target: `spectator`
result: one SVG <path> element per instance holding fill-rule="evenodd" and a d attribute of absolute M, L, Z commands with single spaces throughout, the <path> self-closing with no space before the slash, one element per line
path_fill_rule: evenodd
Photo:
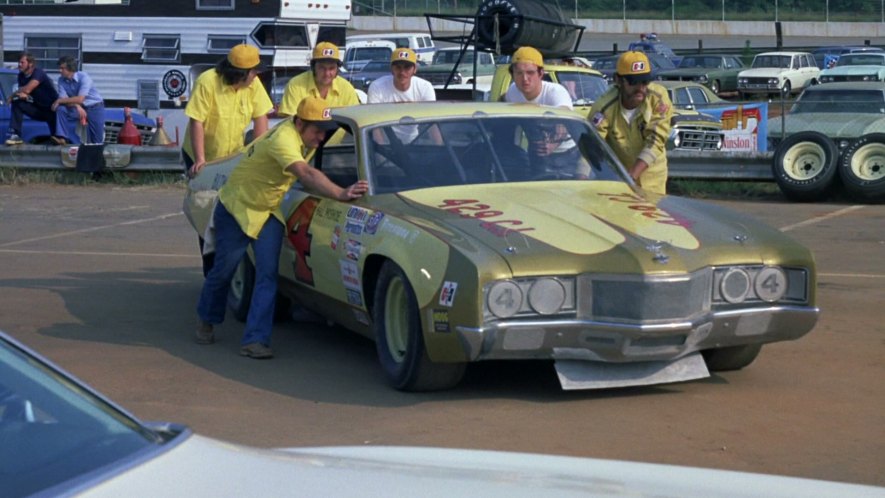
<path fill-rule="evenodd" d="M 58 61 L 60 76 L 58 80 L 58 97 L 50 108 L 56 112 L 56 128 L 57 134 L 53 134 L 52 139 L 57 145 L 62 145 L 68 142 L 76 144 L 82 143 L 80 137 L 76 130 L 77 123 L 87 126 L 86 142 L 94 144 L 100 144 L 104 142 L 104 103 L 91 78 L 86 72 L 77 70 L 77 61 L 71 56 L 61 56 Z"/>
<path fill-rule="evenodd" d="M 614 85 L 594 103 L 588 115 L 602 137 L 614 151 L 636 183 L 648 191 L 662 194 L 666 194 L 667 168 L 666 144 L 669 137 L 672 114 L 672 105 L 665 88 L 652 82 L 651 64 L 643 52 L 629 51 L 620 56 L 617 63 Z"/>
<path fill-rule="evenodd" d="M 431 83 L 415 75 L 417 71 L 417 57 L 414 51 L 408 48 L 398 48 L 392 53 L 390 66 L 392 74 L 384 76 L 372 82 L 368 89 L 367 103 L 436 101 L 435 91 Z M 394 127 L 393 130 L 401 142 L 405 144 L 412 142 L 417 136 L 419 131 L 417 125 L 404 125 Z M 436 142 L 442 143 L 438 133 L 438 129 L 434 129 Z M 377 141 L 384 140 L 376 136 Z"/>
<path fill-rule="evenodd" d="M 210 161 L 235 153 L 242 148 L 245 132 L 251 121 L 253 125 L 253 137 L 258 138 L 268 130 L 268 113 L 274 107 L 261 81 L 256 77 L 260 69 L 261 63 L 257 47 L 240 43 L 229 50 L 227 57 L 218 62 L 214 69 L 203 72 L 197 79 L 185 112 L 189 119 L 182 147 L 182 156 L 186 172 L 191 176 L 195 175 Z"/>
<path fill-rule="evenodd" d="M 20 55 L 18 64 L 19 72 L 17 79 L 18 89 L 9 97 L 8 101 L 11 105 L 11 118 L 6 145 L 16 145 L 24 143 L 21 137 L 23 116 L 26 115 L 37 121 L 47 122 L 51 138 L 55 137 L 57 128 L 56 115 L 52 108 L 53 104 L 59 97 L 57 90 L 48 75 L 40 68 L 36 67 L 34 55 L 26 52 Z"/>
<path fill-rule="evenodd" d="M 322 42 L 317 44 L 313 51 L 310 63 L 310 70 L 291 79 L 285 88 L 283 98 L 278 111 L 280 116 L 291 116 L 295 114 L 301 100 L 308 96 L 320 98 L 331 108 L 360 104 L 359 99 L 352 84 L 339 76 L 339 69 L 342 64 L 338 47 L 328 42 Z"/>
<path fill-rule="evenodd" d="M 214 340 L 213 326 L 223 322 L 229 286 L 237 266 L 251 243 L 255 258 L 255 285 L 240 349 L 241 356 L 259 359 L 271 358 L 270 340 L 276 295 L 279 256 L 285 229 L 285 221 L 279 209 L 282 199 L 296 179 L 316 193 L 344 201 L 360 198 L 367 190 L 367 183 L 360 180 L 346 188 L 335 185 L 319 170 L 308 165 L 305 159 L 307 151 L 317 148 L 323 141 L 327 132 L 337 127 L 330 117 L 328 102 L 310 95 L 300 102 L 295 117 L 284 121 L 259 139 L 251 143 L 219 192 L 217 204 L 213 214 L 215 251 L 214 264 L 204 282 L 197 310 L 200 321 L 195 338 L 198 344 L 211 344 Z"/>

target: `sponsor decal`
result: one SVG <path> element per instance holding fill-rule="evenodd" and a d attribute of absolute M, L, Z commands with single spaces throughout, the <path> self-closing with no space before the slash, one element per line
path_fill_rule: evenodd
<path fill-rule="evenodd" d="M 358 260 L 362 249 L 362 245 L 360 241 L 353 239 L 348 239 L 345 244 L 345 257 L 354 261 Z"/>
<path fill-rule="evenodd" d="M 443 306 L 452 307 L 458 285 L 457 282 L 445 281 L 441 290 L 440 295 L 439 304 Z"/>
<path fill-rule="evenodd" d="M 669 106 L 662 102 L 656 107 L 655 112 L 659 114 L 663 114 L 667 112 L 669 110 Z"/>
<path fill-rule="evenodd" d="M 312 234 L 309 229 L 320 199 L 311 196 L 299 204 L 287 222 L 287 239 L 295 251 L 295 258 L 293 262 L 295 278 L 299 281 L 312 286 L 314 285 L 314 278 L 312 268 L 308 263 L 311 253 Z"/>
<path fill-rule="evenodd" d="M 401 238 L 410 243 L 412 243 L 417 238 L 418 232 L 389 222 L 384 224 L 379 228 L 382 232 Z"/>
<path fill-rule="evenodd" d="M 432 313 L 433 327 L 434 332 L 441 332 L 445 333 L 450 332 L 450 326 L 449 319 L 448 310 L 440 309 L 434 309 Z"/>
<path fill-rule="evenodd" d="M 323 110 L 322 117 L 325 119 L 331 119 L 331 115 L 330 108 L 326 108 Z"/>
<path fill-rule="evenodd" d="M 339 221 L 342 217 L 344 213 L 340 210 L 335 208 L 335 206 L 327 202 L 326 204 L 317 210 L 317 216 L 334 221 Z"/>
<path fill-rule="evenodd" d="M 322 55 L 325 56 L 333 56 L 336 54 L 335 53 L 334 49 L 328 48 L 322 50 Z"/>
<path fill-rule="evenodd" d="M 368 219 L 365 228 L 365 233 L 374 235 L 377 230 L 379 225 L 384 217 L 384 212 L 374 212 Z"/>
<path fill-rule="evenodd" d="M 646 71 L 646 65 L 644 61 L 636 61 L 632 63 L 631 71 L 634 73 L 641 73 Z"/>
<path fill-rule="evenodd" d="M 345 225 L 345 232 L 355 235 L 362 235 L 363 226 L 361 224 L 350 222 L 348 221 Z"/>
<path fill-rule="evenodd" d="M 348 303 L 354 306 L 362 306 L 362 297 L 360 292 L 356 290 L 347 289 L 347 299 Z"/>
<path fill-rule="evenodd" d="M 628 204 L 628 209 L 639 212 L 643 216 L 661 224 L 678 226 L 686 228 L 690 228 L 693 224 L 690 220 L 682 219 L 678 219 L 660 208 L 637 195 L 632 193 L 618 193 L 616 194 L 599 194 L 606 196 L 610 200 L 614 202 L 622 202 Z"/>
<path fill-rule="evenodd" d="M 356 262 L 349 260 L 339 260 L 340 270 L 343 284 L 345 288 L 357 291 L 361 291 L 359 270 Z"/>
<path fill-rule="evenodd" d="M 445 199 L 437 207 L 465 218 L 472 218 L 485 220 L 479 225 L 484 229 L 497 236 L 502 237 L 506 236 L 509 232 L 523 232 L 534 231 L 535 227 L 523 226 L 523 221 L 516 219 L 509 219 L 502 211 L 492 209 L 490 205 L 482 203 L 474 199 Z M 510 228 L 514 226 L 520 226 L 520 228 Z"/>
<path fill-rule="evenodd" d="M 187 80 L 183 72 L 173 68 L 165 73 L 162 79 L 162 88 L 169 98 L 177 98 L 184 94 L 187 88 Z"/>
<path fill-rule="evenodd" d="M 330 248 L 335 251 L 337 248 L 341 232 L 341 225 L 335 225 L 331 237 L 330 244 Z"/>
<path fill-rule="evenodd" d="M 369 212 L 365 209 L 353 206 L 348 209 L 346 216 L 347 220 L 359 223 L 364 224 L 369 217 Z"/>

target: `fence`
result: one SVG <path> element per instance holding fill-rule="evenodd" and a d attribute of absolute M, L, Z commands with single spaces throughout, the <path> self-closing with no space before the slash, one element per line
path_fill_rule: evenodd
<path fill-rule="evenodd" d="M 557 1 L 560 8 L 568 14 L 580 19 L 667 20 L 761 21 L 834 22 L 885 22 L 885 0 L 572 0 Z M 384 16 L 420 16 L 425 13 L 471 15 L 475 13 L 480 0 L 356 0 L 353 7 L 355 15 Z"/>

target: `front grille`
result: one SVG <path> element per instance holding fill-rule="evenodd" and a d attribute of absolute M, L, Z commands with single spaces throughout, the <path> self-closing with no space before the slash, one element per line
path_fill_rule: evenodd
<path fill-rule="evenodd" d="M 122 123 L 116 122 L 105 122 L 105 144 L 114 144 L 118 143 L 118 136 L 122 127 Z M 154 128 L 149 126 L 141 125 L 135 125 L 142 139 L 142 145 L 146 145 L 150 143 L 154 133 Z"/>
<path fill-rule="evenodd" d="M 685 128 L 679 128 L 678 133 L 680 139 L 678 149 L 707 150 L 720 150 L 724 141 L 724 134 L 720 132 L 709 131 L 697 129 Z"/>
<path fill-rule="evenodd" d="M 438 72 L 440 73 L 421 74 L 422 78 L 427 80 L 433 85 L 445 85 L 451 72 Z M 457 84 L 461 83 L 460 79 L 456 73 L 451 80 L 450 84 Z"/>

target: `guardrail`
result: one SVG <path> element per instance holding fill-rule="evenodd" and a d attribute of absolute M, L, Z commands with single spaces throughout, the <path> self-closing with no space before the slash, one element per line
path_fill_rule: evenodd
<path fill-rule="evenodd" d="M 768 152 L 668 151 L 669 177 L 674 178 L 755 181 L 774 181 L 771 167 L 772 153 Z M 179 148 L 162 146 L 134 146 L 113 144 L 105 146 L 105 159 L 109 171 L 140 171 L 175 172 L 182 171 Z M 21 145 L 12 147 L 0 147 L 0 167 L 28 169 L 51 169 L 74 170 L 76 161 L 75 147 L 67 146 Z"/>

